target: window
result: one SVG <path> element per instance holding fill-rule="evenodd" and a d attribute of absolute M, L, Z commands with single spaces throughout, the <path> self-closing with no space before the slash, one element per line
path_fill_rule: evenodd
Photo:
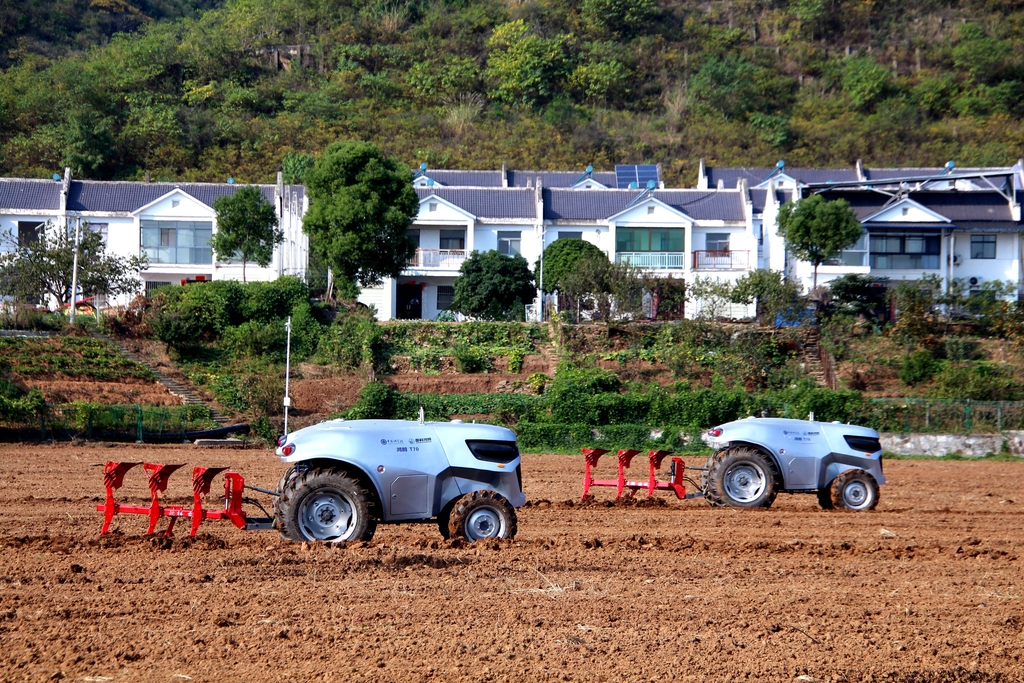
<path fill-rule="evenodd" d="M 616 231 L 616 252 L 644 251 L 661 252 L 684 252 L 684 241 L 685 231 L 681 229 L 643 228 L 621 228 Z"/>
<path fill-rule="evenodd" d="M 212 232 L 212 223 L 201 221 L 167 221 L 141 220 L 143 251 L 151 263 L 182 264 L 212 264 L 212 251 L 209 243 Z"/>
<path fill-rule="evenodd" d="M 407 235 L 409 241 L 413 243 L 416 248 L 420 248 L 420 229 L 409 229 Z"/>
<path fill-rule="evenodd" d="M 175 199 L 171 201 L 172 207 L 172 208 L 176 208 L 180 206 L 180 200 Z"/>
<path fill-rule="evenodd" d="M 465 230 L 440 230 L 440 249 L 445 250 L 465 250 Z"/>
<path fill-rule="evenodd" d="M 87 224 L 89 229 L 92 231 L 100 234 L 104 245 L 108 244 L 108 230 L 109 224 L 105 223 L 90 223 Z"/>
<path fill-rule="evenodd" d="M 705 249 L 709 251 L 729 251 L 729 233 L 708 233 L 706 236 L 705 245 Z"/>
<path fill-rule="evenodd" d="M 439 311 L 444 310 L 449 310 L 452 304 L 454 297 L 454 286 L 448 285 L 437 285 L 437 307 Z"/>
<path fill-rule="evenodd" d="M 582 232 L 563 231 L 559 231 L 557 239 L 582 239 Z"/>
<path fill-rule="evenodd" d="M 43 226 L 43 222 L 33 221 L 19 221 L 17 224 L 17 238 L 19 247 L 25 247 L 40 240 L 41 233 Z"/>
<path fill-rule="evenodd" d="M 867 233 L 864 232 L 855 244 L 842 251 L 837 257 L 824 261 L 821 265 L 842 266 L 863 266 L 867 264 L 868 241 Z"/>
<path fill-rule="evenodd" d="M 653 206 L 648 206 L 647 209 L 647 214 L 650 215 L 655 213 L 655 207 Z"/>
<path fill-rule="evenodd" d="M 160 287 L 171 285 L 172 283 L 168 281 L 151 281 L 147 280 L 145 283 L 145 292 L 147 296 L 151 294 L 154 290 Z"/>
<path fill-rule="evenodd" d="M 521 231 L 499 231 L 497 236 L 498 238 L 498 249 L 499 253 L 509 256 L 517 255 L 521 254 Z"/>
<path fill-rule="evenodd" d="M 870 266 L 876 269 L 938 269 L 940 265 L 941 239 L 939 235 L 916 233 L 883 233 L 872 233 L 870 239 Z"/>
<path fill-rule="evenodd" d="M 971 259 L 996 259 L 996 235 L 971 235 L 971 246 L 970 255 Z"/>
<path fill-rule="evenodd" d="M 428 211 L 431 212 L 436 212 L 437 210 L 438 205 L 436 202 L 432 202 L 428 204 Z"/>

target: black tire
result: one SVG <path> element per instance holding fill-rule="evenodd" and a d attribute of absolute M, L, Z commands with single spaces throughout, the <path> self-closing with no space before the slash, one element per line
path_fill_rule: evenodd
<path fill-rule="evenodd" d="M 725 507 L 726 503 L 716 494 L 713 488 L 709 485 L 710 479 L 709 475 L 711 471 L 715 459 L 721 456 L 727 452 L 725 449 L 714 454 L 708 458 L 705 464 L 705 471 L 701 473 L 701 490 L 707 503 L 713 507 Z"/>
<path fill-rule="evenodd" d="M 517 532 L 517 518 L 514 508 L 503 496 L 493 490 L 482 490 L 466 494 L 457 500 L 451 510 L 448 527 L 450 536 L 473 542 L 486 539 L 513 539 Z"/>
<path fill-rule="evenodd" d="M 708 488 L 716 499 L 728 506 L 742 508 L 769 507 L 774 501 L 777 494 L 778 472 L 772 460 L 762 452 L 749 447 L 740 447 L 727 448 L 714 455 L 708 473 Z"/>
<path fill-rule="evenodd" d="M 866 471 L 860 469 L 846 470 L 834 479 L 829 488 L 832 503 L 835 508 L 850 511 L 871 511 L 877 506 L 879 498 L 879 487 L 874 477 Z"/>
<path fill-rule="evenodd" d="M 282 526 L 281 521 L 283 518 L 283 513 L 284 509 L 281 503 L 282 499 L 281 495 L 291 480 L 298 475 L 296 465 L 290 465 L 282 474 L 279 480 L 276 490 L 279 495 L 274 498 L 273 506 L 274 520 L 274 528 L 281 532 Z M 288 540 L 283 533 L 281 533 L 282 540 Z"/>
<path fill-rule="evenodd" d="M 370 540 L 375 533 L 377 521 L 372 512 L 373 505 L 369 494 L 358 481 L 338 470 L 314 468 L 287 481 L 278 500 L 278 524 L 283 537 L 293 541 L 322 541 L 333 542 Z"/>
<path fill-rule="evenodd" d="M 441 510 L 436 519 L 437 523 L 438 529 L 443 538 L 447 540 L 451 538 L 451 533 L 449 529 L 449 525 L 451 512 L 457 500 L 449 503 Z"/>
<path fill-rule="evenodd" d="M 830 510 L 835 509 L 832 500 L 830 486 L 817 490 L 817 499 L 820 507 L 824 510 Z"/>

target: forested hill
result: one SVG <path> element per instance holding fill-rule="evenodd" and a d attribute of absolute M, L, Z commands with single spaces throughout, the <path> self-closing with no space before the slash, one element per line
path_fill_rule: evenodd
<path fill-rule="evenodd" d="M 0 42 L 8 51 L 0 82 L 0 174 L 46 177 L 70 164 L 78 177 L 178 179 L 268 181 L 281 166 L 295 180 L 306 158 L 336 139 L 372 139 L 411 165 L 424 161 L 435 167 L 497 168 L 503 161 L 520 168 L 607 167 L 616 162 L 662 162 L 668 182 L 693 184 L 700 156 L 715 164 L 849 165 L 859 158 L 873 165 L 1011 164 L 1024 153 L 1024 3 L 1011 1 L 813 0 L 678 2 L 659 0 L 231 0 L 219 3 L 185 0 L 24 0 L 0 8 Z M 64 20 L 45 7 L 67 8 Z"/>

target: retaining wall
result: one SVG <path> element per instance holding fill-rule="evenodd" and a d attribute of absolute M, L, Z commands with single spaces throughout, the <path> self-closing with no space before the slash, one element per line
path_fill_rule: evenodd
<path fill-rule="evenodd" d="M 900 433 L 881 433 L 881 442 L 884 451 L 904 455 L 919 455 L 940 456 L 958 454 L 967 457 L 982 457 L 990 453 L 1000 453 L 1005 445 L 1010 453 L 1024 457 L 1024 431 L 1006 431 L 998 434 L 972 434 L 966 435 L 950 434 Z"/>

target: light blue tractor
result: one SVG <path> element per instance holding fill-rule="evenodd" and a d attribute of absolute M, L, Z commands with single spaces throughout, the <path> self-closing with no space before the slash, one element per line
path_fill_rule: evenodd
<path fill-rule="evenodd" d="M 751 418 L 726 423 L 710 430 L 701 438 L 717 452 L 708 459 L 703 480 L 704 497 L 713 506 L 750 507 L 770 507 L 778 493 L 815 493 L 821 508 L 866 511 L 876 508 L 879 498 L 879 486 L 885 483 L 881 459 L 882 451 L 878 432 L 872 429 L 846 424 L 775 418 Z"/>
<path fill-rule="evenodd" d="M 379 524 L 435 521 L 443 537 L 460 537 L 471 542 L 483 539 L 511 539 L 517 532 L 516 508 L 524 504 L 519 453 L 514 432 L 502 427 L 454 422 L 428 422 L 383 420 L 333 420 L 293 432 L 281 438 L 276 452 L 289 467 L 278 484 L 274 522 L 284 538 L 296 541 L 345 541 L 370 540 Z"/>

